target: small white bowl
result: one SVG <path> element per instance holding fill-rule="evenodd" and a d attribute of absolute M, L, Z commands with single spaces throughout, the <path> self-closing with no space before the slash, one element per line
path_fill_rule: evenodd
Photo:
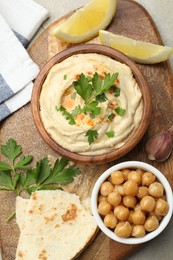
<path fill-rule="evenodd" d="M 173 197 L 172 190 L 169 183 L 163 174 L 157 169 L 149 164 L 137 161 L 129 161 L 121 163 L 120 163 L 110 168 L 103 173 L 96 182 L 92 192 L 91 201 L 91 203 L 92 211 L 98 226 L 107 236 L 115 241 L 126 244 L 138 244 L 146 242 L 156 237 L 157 236 L 165 229 L 169 222 L 171 218 L 173 211 Z M 122 238 L 118 237 L 115 233 L 105 226 L 102 219 L 97 210 L 98 204 L 97 200 L 101 184 L 108 178 L 113 171 L 121 170 L 126 168 L 138 168 L 147 171 L 152 172 L 162 184 L 164 187 L 167 201 L 169 205 L 169 210 L 167 214 L 163 218 L 159 224 L 159 227 L 155 230 L 151 232 L 146 234 L 144 237 L 138 238 Z"/>

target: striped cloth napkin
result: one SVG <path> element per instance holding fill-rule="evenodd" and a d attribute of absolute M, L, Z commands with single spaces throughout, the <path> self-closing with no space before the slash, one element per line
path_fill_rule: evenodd
<path fill-rule="evenodd" d="M 25 48 L 29 43 L 31 39 L 42 23 L 48 16 L 48 11 L 44 8 L 32 0 L 0 0 L 0 72 L 0 121 L 1 121 L 14 112 L 26 104 L 30 101 L 33 84 L 33 80 L 37 75 L 39 71 L 39 67 L 32 60 L 29 56 Z"/>

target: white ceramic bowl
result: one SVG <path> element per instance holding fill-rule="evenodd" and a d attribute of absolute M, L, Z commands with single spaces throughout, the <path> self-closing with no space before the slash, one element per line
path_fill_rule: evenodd
<path fill-rule="evenodd" d="M 126 244 L 138 244 L 146 242 L 156 237 L 157 236 L 165 229 L 169 222 L 171 218 L 173 211 L 173 197 L 172 190 L 169 183 L 163 174 L 157 169 L 149 164 L 137 161 L 129 161 L 121 163 L 120 163 L 110 168 L 103 173 L 96 182 L 94 187 L 93 190 L 91 200 L 92 211 L 98 226 L 107 236 L 115 241 Z M 115 233 L 105 226 L 102 219 L 97 210 L 97 206 L 98 206 L 97 200 L 101 184 L 108 178 L 113 171 L 125 169 L 126 168 L 138 168 L 147 171 L 152 172 L 163 185 L 165 190 L 166 198 L 169 205 L 169 210 L 167 214 L 163 218 L 160 223 L 158 228 L 152 232 L 148 233 L 143 237 L 139 238 L 122 238 L 118 237 Z"/>

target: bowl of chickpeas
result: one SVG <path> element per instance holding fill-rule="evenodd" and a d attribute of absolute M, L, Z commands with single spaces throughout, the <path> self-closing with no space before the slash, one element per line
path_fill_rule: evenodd
<path fill-rule="evenodd" d="M 129 161 L 127 162 L 123 162 L 111 167 L 102 174 L 96 182 L 92 192 L 91 201 L 92 211 L 97 223 L 99 227 L 107 236 L 115 241 L 126 244 L 138 244 L 146 242 L 154 238 L 164 230 L 168 224 L 171 218 L 173 210 L 173 197 L 172 190 L 168 181 L 164 175 L 156 168 L 146 163 L 137 161 Z"/>

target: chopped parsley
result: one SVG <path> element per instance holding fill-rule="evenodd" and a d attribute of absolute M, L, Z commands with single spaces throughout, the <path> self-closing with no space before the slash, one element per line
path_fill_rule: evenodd
<path fill-rule="evenodd" d="M 113 121 L 113 120 L 115 116 L 114 112 L 113 114 L 112 112 L 108 117 L 109 120 L 112 121 Z"/>
<path fill-rule="evenodd" d="M 115 108 L 115 112 L 120 116 L 123 116 L 126 110 L 118 106 L 118 107 Z"/>
<path fill-rule="evenodd" d="M 115 134 L 113 130 L 112 131 L 106 132 L 107 137 L 110 138 L 114 137 L 114 133 Z"/>
<path fill-rule="evenodd" d="M 67 75 L 65 73 L 64 78 L 65 81 L 67 79 Z"/>
<path fill-rule="evenodd" d="M 119 87 L 115 87 L 114 92 L 115 94 L 114 95 L 115 97 L 119 97 L 120 95 L 121 89 Z"/>

